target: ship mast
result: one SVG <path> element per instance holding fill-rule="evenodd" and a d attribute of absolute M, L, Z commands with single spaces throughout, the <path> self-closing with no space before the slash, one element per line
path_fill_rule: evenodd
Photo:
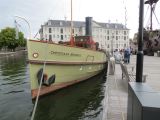
<path fill-rule="evenodd" d="M 150 25 L 151 23 L 150 28 L 151 32 L 152 30 L 152 18 L 155 4 L 160 0 L 148 0 L 144 3 L 147 4 L 149 4 L 151 9 L 150 16 Z"/>
<path fill-rule="evenodd" d="M 72 10 L 72 0 L 71 1 L 71 30 L 70 43 L 71 46 L 74 46 L 74 42 L 73 31 L 73 22 L 72 13 L 73 15 Z"/>

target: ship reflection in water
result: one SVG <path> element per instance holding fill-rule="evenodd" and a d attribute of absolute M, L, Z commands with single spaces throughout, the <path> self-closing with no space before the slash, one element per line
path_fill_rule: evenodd
<path fill-rule="evenodd" d="M 106 72 L 104 72 L 94 77 L 89 80 L 83 82 L 69 87 L 58 91 L 41 98 L 38 103 L 37 110 L 35 116 L 35 120 L 102 120 L 103 102 L 104 95 L 106 76 Z M 8 57 L 1 59 L 0 60 L 0 96 L 0 103 L 1 107 L 0 112 L 0 116 L 1 120 L 7 120 L 11 119 L 14 120 L 18 120 L 22 119 L 25 120 L 29 120 L 30 118 L 33 107 L 33 105 L 30 94 L 30 89 L 28 69 L 24 55 L 22 55 L 18 57 L 11 56 L 13 57 Z"/>

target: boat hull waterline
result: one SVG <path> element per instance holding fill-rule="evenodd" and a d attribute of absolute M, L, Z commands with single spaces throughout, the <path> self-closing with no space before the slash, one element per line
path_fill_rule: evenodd
<path fill-rule="evenodd" d="M 102 71 L 105 67 L 107 60 L 106 54 L 104 52 L 100 51 L 92 50 L 78 47 L 74 47 L 63 45 L 56 44 L 52 43 L 47 43 L 43 41 L 41 41 L 29 40 L 28 42 L 27 40 L 28 51 L 28 55 L 30 76 L 31 86 L 32 98 L 34 99 L 37 95 L 39 85 L 38 76 L 38 75 L 43 68 L 44 81 L 46 80 L 50 80 L 51 77 L 52 79 L 52 84 L 46 85 L 42 85 L 41 91 L 40 92 L 40 96 L 68 86 L 79 82 L 87 79 L 96 75 Z M 45 68 L 43 67 L 45 62 Z"/>

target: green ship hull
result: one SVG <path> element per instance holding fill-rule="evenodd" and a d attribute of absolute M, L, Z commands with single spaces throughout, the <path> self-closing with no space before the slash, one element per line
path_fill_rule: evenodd
<path fill-rule="evenodd" d="M 40 95 L 44 95 L 46 94 L 54 91 L 60 89 L 87 79 L 98 74 L 99 73 L 105 68 L 105 65 L 108 60 L 105 53 L 101 51 L 99 51 L 88 49 L 77 47 L 72 47 L 70 46 L 51 43 L 47 43 L 43 41 L 39 41 L 29 40 L 28 42 L 27 40 L 28 52 L 28 56 L 30 72 L 31 90 L 32 94 L 32 98 L 36 98 L 37 94 L 40 81 L 39 82 L 40 77 L 42 79 L 40 76 L 42 76 L 42 70 L 43 70 L 43 82 L 48 80 L 52 81 L 51 83 L 42 85 L 40 93 Z"/>

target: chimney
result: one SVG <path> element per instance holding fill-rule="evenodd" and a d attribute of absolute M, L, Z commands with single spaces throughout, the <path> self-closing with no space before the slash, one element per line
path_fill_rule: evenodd
<path fill-rule="evenodd" d="M 86 24 L 85 29 L 86 33 L 84 33 L 88 36 L 92 36 L 92 17 L 86 17 Z"/>

